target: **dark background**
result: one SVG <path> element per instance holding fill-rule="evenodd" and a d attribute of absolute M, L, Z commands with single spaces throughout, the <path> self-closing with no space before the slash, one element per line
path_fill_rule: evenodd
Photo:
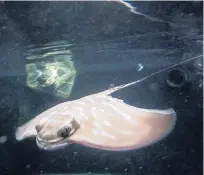
<path fill-rule="evenodd" d="M 158 61 L 167 57 L 166 61 L 178 62 L 194 56 L 202 54 L 203 22 L 203 2 L 132 2 L 140 12 L 177 24 L 175 25 L 165 22 L 152 21 L 144 17 L 133 14 L 124 6 L 115 2 L 5 2 L 0 5 L 0 109 L 1 113 L 0 122 L 0 135 L 8 135 L 8 141 L 0 145 L 0 175 L 17 174 L 48 173 L 74 173 L 81 172 L 126 174 L 171 175 L 177 174 L 198 175 L 202 173 L 203 164 L 202 159 L 203 137 L 202 132 L 203 122 L 202 118 L 203 102 L 203 96 L 202 87 L 198 87 L 202 81 L 196 73 L 195 61 L 187 63 L 184 67 L 190 67 L 190 72 L 193 77 L 190 88 L 172 90 L 166 86 L 165 82 L 168 72 L 164 72 L 138 84 L 116 93 L 128 103 L 141 107 L 154 108 L 162 108 L 173 107 L 177 113 L 178 121 L 174 130 L 167 138 L 154 145 L 140 150 L 124 152 L 116 152 L 101 151 L 83 147 L 79 145 L 72 145 L 64 149 L 53 152 L 47 152 L 38 149 L 34 139 L 29 139 L 22 142 L 17 142 L 14 137 L 15 127 L 19 125 L 19 116 L 26 115 L 27 119 L 32 117 L 63 100 L 58 100 L 51 94 L 37 92 L 24 86 L 25 76 L 24 66 L 26 62 L 24 54 L 28 45 L 40 46 L 49 42 L 61 40 L 66 40 L 74 44 L 82 45 L 82 52 L 80 53 L 73 49 L 75 56 L 76 62 L 89 64 L 102 63 L 111 56 L 110 64 L 117 60 L 117 48 L 112 56 L 106 49 L 98 60 L 93 58 L 97 43 L 112 40 L 107 45 L 121 40 L 123 48 L 163 49 L 167 52 L 163 54 L 151 55 L 152 59 L 148 59 L 147 64 L 153 65 L 148 68 L 143 76 L 133 69 L 125 70 L 107 71 L 106 67 L 101 71 L 94 70 L 78 75 L 71 95 L 69 100 L 97 92 L 106 88 L 113 84 L 126 83 L 145 76 L 161 68 Z M 138 52 L 130 50 L 129 54 L 123 54 L 127 60 L 133 57 Z M 138 35 L 142 42 L 138 45 Z M 173 51 L 167 54 L 169 50 Z"/>

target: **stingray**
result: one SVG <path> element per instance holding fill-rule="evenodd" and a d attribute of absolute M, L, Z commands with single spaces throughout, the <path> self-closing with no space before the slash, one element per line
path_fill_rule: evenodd
<path fill-rule="evenodd" d="M 152 76 L 183 63 L 196 58 L 194 57 L 176 65 L 166 68 L 134 82 L 113 87 L 101 92 L 93 94 L 74 100 L 61 103 L 43 112 L 23 125 L 17 128 L 15 135 L 18 141 L 31 137 L 36 137 L 37 146 L 41 149 L 48 150 L 54 150 L 59 149 L 73 143 L 97 149 L 116 151 L 139 149 L 153 144 L 165 138 L 175 127 L 177 118 L 176 113 L 172 108 L 164 110 L 150 109 L 139 108 L 128 104 L 122 100 L 111 96 L 112 93 L 142 81 Z"/>

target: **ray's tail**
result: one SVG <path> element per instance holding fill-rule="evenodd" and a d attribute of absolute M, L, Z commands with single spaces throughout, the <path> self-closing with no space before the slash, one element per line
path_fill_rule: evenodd
<path fill-rule="evenodd" d="M 202 57 L 204 55 L 198 55 L 200 56 L 196 56 L 188 59 L 177 64 L 175 64 L 171 66 L 158 71 L 147 76 L 140 79 L 127 84 L 120 85 L 109 89 L 100 93 L 103 95 L 109 95 L 114 92 L 118 90 L 121 90 L 122 89 L 138 83 L 143 81 L 153 76 L 165 71 L 175 67 L 183 64 L 192 60 Z"/>

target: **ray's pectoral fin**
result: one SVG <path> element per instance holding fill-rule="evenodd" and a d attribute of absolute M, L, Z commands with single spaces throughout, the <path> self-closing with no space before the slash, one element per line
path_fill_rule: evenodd
<path fill-rule="evenodd" d="M 116 151 L 137 149 L 151 145 L 166 137 L 174 128 L 176 123 L 176 112 L 172 109 L 163 110 L 145 109 L 135 107 L 122 103 L 118 103 L 118 109 L 122 109 L 126 113 L 121 114 L 115 113 L 115 118 L 110 117 L 106 117 L 100 118 L 96 121 L 94 117 L 89 119 L 89 123 L 84 127 L 87 128 L 76 133 L 69 139 L 74 142 L 91 147 L 99 149 L 111 150 Z M 127 120 L 127 116 L 131 116 L 131 121 Z M 109 123 L 109 125 L 103 124 L 104 120 L 106 120 L 106 123 Z M 95 124 L 97 121 L 97 127 Z"/>
<path fill-rule="evenodd" d="M 16 128 L 15 134 L 16 140 L 20 141 L 30 137 L 36 137 L 38 128 L 49 118 L 49 115 L 43 115 L 41 114 L 37 116 L 31 120 L 21 126 Z"/>
<path fill-rule="evenodd" d="M 19 141 L 23 140 L 29 137 L 35 137 L 37 134 L 37 130 L 36 132 L 35 128 L 27 126 L 31 123 L 30 122 L 28 123 L 27 123 L 17 128 L 15 134 L 16 139 Z"/>

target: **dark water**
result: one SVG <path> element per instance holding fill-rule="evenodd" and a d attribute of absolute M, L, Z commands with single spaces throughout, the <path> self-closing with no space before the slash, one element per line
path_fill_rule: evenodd
<path fill-rule="evenodd" d="M 100 173 L 150 175 L 172 175 L 176 174 L 197 175 L 202 174 L 203 137 L 202 133 L 203 121 L 202 115 L 203 109 L 202 74 L 201 76 L 202 63 L 201 58 L 190 61 L 178 67 L 185 71 L 189 76 L 189 82 L 181 88 L 171 88 L 166 84 L 171 69 L 154 76 L 131 87 L 122 90 L 113 95 L 123 99 L 129 104 L 140 107 L 164 109 L 170 107 L 174 108 L 177 114 L 178 121 L 174 130 L 167 138 L 149 147 L 135 151 L 121 152 L 113 152 L 96 150 L 77 145 L 71 145 L 64 149 L 52 152 L 46 152 L 37 148 L 34 138 L 20 142 L 16 141 L 14 135 L 16 127 L 52 106 L 64 101 L 74 99 L 104 90 L 112 84 L 118 84 L 127 83 L 141 78 L 195 56 L 202 55 L 202 20 L 203 16 L 202 2 L 139 2 L 135 4 L 140 12 L 172 22 L 178 25 L 153 21 L 140 16 L 134 15 L 123 6 L 116 3 L 94 2 L 7 2 L 0 6 L 0 50 L 1 54 L 0 67 L 0 108 L 1 112 L 0 123 L 0 135 L 6 135 L 9 139 L 4 143 L 0 145 L 0 174 L 5 175 L 9 174 L 62 173 Z M 68 99 L 58 99 L 53 93 L 42 91 L 37 91 L 25 86 L 26 75 L 25 66 L 27 64 L 26 55 L 31 47 L 43 48 L 48 43 L 53 42 L 57 43 L 62 40 L 73 46 L 66 47 L 73 52 L 73 60 L 78 71 L 71 95 Z M 174 81 L 179 81 L 178 75 L 173 77 Z"/>

